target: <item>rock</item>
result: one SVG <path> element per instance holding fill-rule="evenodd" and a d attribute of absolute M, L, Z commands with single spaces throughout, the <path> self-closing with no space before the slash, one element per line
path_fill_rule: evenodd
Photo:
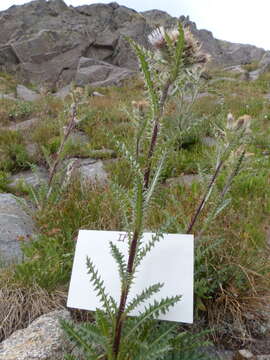
<path fill-rule="evenodd" d="M 34 233 L 34 225 L 33 221 L 30 216 L 26 213 L 22 206 L 17 200 L 24 201 L 23 199 L 17 198 L 11 194 L 4 194 L 0 194 L 0 255 L 2 260 L 6 263 L 22 260 L 22 254 L 20 246 L 20 240 L 28 240 Z"/>
<path fill-rule="evenodd" d="M 203 93 L 199 93 L 197 96 L 195 101 L 202 98 L 209 96 L 211 96 L 211 94 L 207 92 L 201 92 Z M 191 102 L 193 98 L 191 95 L 186 95 L 185 97 L 184 95 L 184 100 L 188 102 Z"/>
<path fill-rule="evenodd" d="M 86 183 L 91 182 L 97 182 L 103 184 L 107 181 L 107 174 L 104 168 L 103 162 L 101 160 L 97 160 L 93 163 L 91 159 L 87 161 L 87 159 L 82 161 L 81 160 L 80 168 L 80 172 L 82 180 Z"/>
<path fill-rule="evenodd" d="M 20 6 L 13 6 L 7 10 L 0 12 L 0 20 L 3 30 L 0 35 L 0 71 L 15 72 L 24 82 L 45 83 L 50 88 L 62 87 L 74 80 L 80 58 L 85 57 L 107 62 L 112 65 L 131 70 L 138 70 L 138 65 L 136 57 L 125 37 L 128 36 L 134 39 L 144 46 L 148 46 L 147 37 L 153 27 L 158 25 L 173 26 L 180 20 L 185 26 L 189 26 L 194 34 L 202 43 L 202 49 L 211 55 L 215 64 L 232 65 L 245 64 L 254 61 L 260 61 L 265 51 L 250 45 L 233 44 L 228 42 L 215 39 L 210 31 L 204 30 L 198 30 L 195 23 L 190 21 L 188 17 L 172 17 L 164 11 L 154 10 L 140 13 L 116 3 L 87 5 L 76 7 L 68 6 L 61 0 L 48 1 L 42 0 L 36 0 Z"/>
<path fill-rule="evenodd" d="M 25 148 L 30 158 L 34 158 L 38 155 L 39 151 L 38 145 L 34 143 L 28 143 Z"/>
<path fill-rule="evenodd" d="M 146 45 L 146 34 L 145 30 L 147 26 L 145 19 L 134 10 L 115 4 L 94 4 L 75 8 L 66 6 L 62 0 L 52 1 L 36 0 L 21 6 L 14 6 L 0 14 L 1 23 L 5 29 L 0 36 L 0 68 L 17 73 L 24 81 L 33 82 L 37 84 L 44 83 L 51 87 L 62 87 L 74 80 L 80 57 L 92 57 L 98 60 L 105 60 L 114 65 L 133 69 L 137 68 L 137 61 L 134 52 L 130 51 L 130 47 L 124 38 L 126 34 Z"/>
<path fill-rule="evenodd" d="M 245 73 L 246 71 L 247 70 L 243 69 L 241 65 L 232 65 L 234 66 L 229 66 L 224 68 L 223 70 L 226 71 L 239 74 Z"/>
<path fill-rule="evenodd" d="M 185 186 L 191 186 L 192 184 L 200 181 L 200 179 L 199 175 L 195 174 L 185 174 L 187 175 L 182 175 L 178 177 L 171 178 L 166 180 L 166 183 L 169 185 L 174 185 L 179 184 Z"/>
<path fill-rule="evenodd" d="M 116 66 L 111 65 L 105 62 L 96 60 L 95 59 L 87 58 L 82 57 L 79 62 L 78 68 L 75 80 L 78 86 L 88 85 L 100 87 L 105 86 L 116 85 L 120 85 L 121 81 L 133 75 L 134 75 L 134 71 Z"/>
<path fill-rule="evenodd" d="M 263 96 L 263 97 L 268 100 L 270 101 L 270 93 L 268 93 Z"/>
<path fill-rule="evenodd" d="M 73 130 L 69 137 L 69 139 L 68 141 L 74 144 L 83 145 L 89 144 L 89 139 L 87 135 L 82 131 L 77 130 Z"/>
<path fill-rule="evenodd" d="M 30 130 L 33 127 L 39 122 L 39 119 L 37 118 L 31 118 L 33 119 L 26 120 L 19 123 L 17 123 L 13 124 L 8 127 L 9 130 L 22 131 Z"/>
<path fill-rule="evenodd" d="M 44 168 L 38 167 L 34 172 L 31 170 L 24 171 L 11 176 L 9 179 L 11 181 L 9 185 L 10 188 L 16 189 L 16 187 L 20 184 L 24 185 L 25 184 L 33 187 L 36 188 L 47 182 L 48 178 L 48 174 L 46 170 Z"/>
<path fill-rule="evenodd" d="M 102 94 L 96 91 L 95 90 L 92 94 L 92 96 L 104 97 L 105 95 Z"/>
<path fill-rule="evenodd" d="M 8 338 L 1 343 L 0 348 L 0 360 L 62 360 L 64 356 L 64 348 L 68 349 L 68 343 L 59 323 L 59 319 L 71 320 L 71 316 L 67 310 L 58 310 L 44 315 L 38 318 L 34 321 L 25 329 L 16 331 Z"/>
<path fill-rule="evenodd" d="M 17 97 L 22 100 L 27 101 L 31 101 L 29 102 L 35 101 L 39 99 L 40 99 L 41 95 L 29 89 L 22 85 L 17 85 L 16 92 L 17 90 Z"/>
<path fill-rule="evenodd" d="M 218 348 L 213 346 L 208 346 L 210 347 L 203 348 L 203 355 L 204 353 L 207 357 L 206 358 L 210 360 L 233 360 L 233 358 L 234 352 L 232 351 L 221 349 Z"/>
<path fill-rule="evenodd" d="M 256 358 L 256 360 L 270 360 L 270 355 L 269 354 L 267 355 L 258 355 Z"/>
<path fill-rule="evenodd" d="M 237 352 L 233 358 L 233 360 L 256 360 L 256 358 L 249 350 L 243 349 Z"/>
<path fill-rule="evenodd" d="M 258 69 L 257 69 L 253 71 L 252 70 L 249 74 L 249 79 L 254 81 L 258 79 L 261 74 L 263 73 L 261 68 L 260 68 Z"/>
<path fill-rule="evenodd" d="M 237 79 L 229 77 L 218 77 L 216 78 L 215 78 L 209 81 L 209 84 L 211 84 L 221 81 L 231 81 L 233 82 L 238 81 Z"/>
<path fill-rule="evenodd" d="M 109 159 L 116 158 L 117 155 L 115 151 L 110 149 L 100 149 L 98 150 L 93 150 L 89 153 L 91 153 L 91 157 L 94 157 L 96 159 L 100 158 L 101 160 L 102 158 Z"/>
<path fill-rule="evenodd" d="M 54 96 L 59 98 L 63 100 L 65 99 L 65 97 L 69 95 L 71 91 L 72 86 L 70 85 L 72 84 L 70 84 L 63 87 L 54 94 Z"/>
<path fill-rule="evenodd" d="M 263 56 L 260 62 L 259 63 L 259 68 L 251 72 L 250 73 L 250 79 L 252 80 L 256 80 L 260 77 L 259 76 L 265 73 L 270 71 L 270 51 L 267 51 Z"/>
<path fill-rule="evenodd" d="M 89 159 L 83 159 L 73 158 L 69 160 L 67 167 L 67 171 L 65 181 L 67 183 L 69 182 L 71 177 L 79 175 L 80 180 L 83 184 L 94 183 L 104 184 L 108 181 L 108 176 L 104 168 L 103 162 L 100 160 L 88 158 Z"/>
<path fill-rule="evenodd" d="M 247 81 L 250 79 L 249 73 L 250 72 L 244 69 L 243 69 L 241 65 L 236 65 L 232 66 L 226 67 L 225 66 L 224 71 L 226 71 L 237 74 L 239 75 L 238 79 L 242 80 Z"/>
<path fill-rule="evenodd" d="M 17 100 L 14 95 L 15 94 L 4 94 L 0 93 L 0 100 L 5 99 L 12 100 L 16 101 Z"/>
<path fill-rule="evenodd" d="M 217 145 L 217 143 L 216 139 L 212 137 L 206 136 L 207 137 L 203 137 L 201 140 L 203 144 L 209 147 L 212 147 Z"/>

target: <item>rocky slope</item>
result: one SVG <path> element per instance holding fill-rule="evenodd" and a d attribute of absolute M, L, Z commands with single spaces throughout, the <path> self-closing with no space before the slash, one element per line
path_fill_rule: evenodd
<path fill-rule="evenodd" d="M 2 30 L 0 34 L 0 70 L 17 73 L 26 82 L 41 83 L 59 87 L 68 83 L 76 77 L 81 58 L 92 59 L 92 68 L 81 71 L 89 77 L 98 76 L 99 85 L 119 82 L 118 72 L 121 73 L 120 80 L 132 74 L 129 70 L 136 69 L 137 63 L 134 55 L 125 40 L 125 36 L 130 36 L 142 44 L 147 46 L 147 35 L 153 26 L 160 25 L 169 26 L 175 24 L 178 19 L 173 17 L 162 11 L 154 10 L 140 13 L 116 3 L 104 4 L 95 4 L 76 7 L 68 6 L 61 0 L 37 0 L 21 6 L 13 6 L 7 10 L 0 13 L 0 21 Z M 215 63 L 226 65 L 244 64 L 261 59 L 265 51 L 250 45 L 233 44 L 228 42 L 216 40 L 208 30 L 198 30 L 195 24 L 181 15 L 180 20 L 191 28 L 198 38 L 202 41 L 203 47 L 210 54 Z M 107 62 L 115 67 L 106 67 L 97 61 Z M 124 68 L 120 70 L 114 66 Z M 93 65 L 95 67 L 93 76 Z M 98 66 L 103 66 L 101 70 Z"/>

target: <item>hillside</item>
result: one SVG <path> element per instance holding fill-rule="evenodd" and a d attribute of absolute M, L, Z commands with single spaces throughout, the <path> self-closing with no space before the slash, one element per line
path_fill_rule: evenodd
<path fill-rule="evenodd" d="M 39 360 L 63 360 L 63 346 L 72 359 L 91 359 L 89 345 L 105 360 L 103 349 L 111 346 L 111 338 L 117 331 L 117 310 L 94 270 L 89 270 L 101 295 L 105 310 L 95 314 L 77 310 L 67 311 L 66 301 L 78 229 L 115 230 L 129 230 L 133 235 L 142 231 L 195 234 L 194 325 L 178 324 L 172 331 L 171 324 L 150 319 L 141 327 L 134 318 L 127 317 L 124 332 L 133 331 L 136 336 L 127 336 L 123 341 L 123 359 L 130 359 L 138 352 L 138 359 L 158 359 L 267 360 L 270 354 L 269 261 L 270 237 L 269 217 L 270 213 L 270 86 L 269 53 L 248 45 L 232 44 L 215 40 L 207 30 L 199 30 L 187 19 L 181 18 L 203 42 L 202 50 L 198 48 L 197 42 L 186 29 L 182 43 L 179 29 L 168 33 L 176 43 L 160 42 L 160 33 L 148 37 L 152 25 L 174 26 L 176 19 L 157 10 L 140 14 L 115 3 L 84 6 L 76 8 L 68 7 L 60 0 L 50 1 L 38 0 L 26 5 L 13 7 L 0 14 L 5 29 L 0 33 L 0 62 L 2 69 L 0 76 L 0 339 L 0 360 Z M 77 322 L 80 336 L 87 340 L 75 343 L 64 341 L 58 322 L 58 317 Z M 127 262 L 116 249 L 112 249 L 125 288 Z M 125 41 L 126 34 L 148 49 Z M 72 337 L 76 331 L 66 325 L 66 332 Z M 161 285 L 156 285 L 148 291 L 154 294 Z M 83 352 L 75 350 L 78 344 L 83 344 Z M 212 61 L 207 63 L 208 59 L 204 52 L 211 53 Z M 140 60 L 142 73 L 138 71 L 137 55 Z M 171 274 L 178 280 L 184 274 Z M 136 301 L 148 296 L 145 292 Z M 167 309 L 165 303 L 160 305 L 163 310 Z"/>
<path fill-rule="evenodd" d="M 167 26 L 175 24 L 178 20 L 161 11 L 156 10 L 140 13 L 116 3 L 104 4 L 95 4 L 76 7 L 69 7 L 61 0 L 36 0 L 21 6 L 13 6 L 9 9 L 0 13 L 0 19 L 3 30 L 0 35 L 0 69 L 10 72 L 15 72 L 23 82 L 32 82 L 50 87 L 61 87 L 71 82 L 71 80 L 80 81 L 80 67 L 84 74 L 89 71 L 88 81 L 92 81 L 90 69 L 86 70 L 84 65 L 80 66 L 80 58 L 90 58 L 96 61 L 103 61 L 126 70 L 117 69 L 121 74 L 121 79 L 130 75 L 129 70 L 137 70 L 137 63 L 136 58 L 125 40 L 125 36 L 129 36 L 143 45 L 147 45 L 147 35 L 154 26 L 163 24 Z M 187 25 L 201 42 L 204 50 L 211 55 L 213 64 L 228 65 L 246 64 L 261 60 L 266 51 L 250 45 L 235 44 L 214 39 L 212 33 L 206 30 L 198 30 L 195 23 L 180 15 L 180 21 Z M 95 78 L 107 79 L 105 75 L 95 74 Z M 110 83 L 119 81 L 119 77 L 110 79 Z"/>

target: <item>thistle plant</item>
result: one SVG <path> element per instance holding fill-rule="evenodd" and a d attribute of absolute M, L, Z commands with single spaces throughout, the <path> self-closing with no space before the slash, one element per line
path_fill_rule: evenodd
<path fill-rule="evenodd" d="M 66 171 L 66 175 L 62 181 L 57 181 L 61 172 L 60 169 L 64 159 L 64 152 L 65 146 L 69 139 L 76 126 L 80 121 L 77 117 L 77 100 L 74 92 L 73 91 L 72 96 L 73 101 L 69 110 L 69 118 L 67 123 L 65 126 L 61 126 L 61 141 L 58 149 L 53 159 L 51 157 L 48 151 L 45 147 L 42 148 L 43 154 L 48 167 L 48 181 L 43 183 L 40 187 L 36 189 L 31 186 L 26 186 L 26 188 L 29 192 L 31 199 L 37 208 L 41 210 L 48 202 L 50 200 L 54 203 L 58 201 L 62 192 L 66 187 L 69 182 L 72 171 L 72 164 L 68 164 Z M 36 167 L 33 165 L 31 165 L 32 171 L 38 175 Z"/>
<path fill-rule="evenodd" d="M 161 238 L 167 224 L 157 231 L 155 236 L 145 245 L 142 240 L 145 226 L 154 198 L 155 191 L 169 150 L 169 142 L 164 131 L 164 114 L 167 103 L 179 90 L 182 84 L 183 74 L 190 69 L 200 71 L 203 64 L 207 61 L 207 57 L 201 53 L 197 43 L 189 32 L 180 25 L 176 28 L 166 31 L 162 28 L 153 31 L 148 37 L 153 49 L 147 50 L 131 39 L 128 40 L 137 56 L 144 79 L 149 105 L 145 111 L 134 111 L 135 137 L 135 144 L 131 150 L 125 143 L 117 144 L 123 157 L 127 159 L 133 175 L 133 185 L 130 192 L 114 184 L 115 195 L 119 200 L 123 221 L 123 226 L 127 234 L 128 244 L 128 255 L 127 260 L 115 244 L 110 243 L 111 253 L 118 266 L 121 285 L 121 294 L 118 304 L 106 291 L 103 281 L 91 260 L 87 257 L 87 266 L 90 277 L 102 305 L 102 309 L 98 309 L 95 313 L 95 322 L 76 326 L 63 322 L 63 327 L 72 340 L 83 349 L 85 359 L 123 360 L 134 359 L 162 359 L 180 345 L 183 334 L 176 334 L 176 325 L 164 323 L 158 324 L 155 320 L 160 314 L 164 314 L 180 300 L 180 294 L 150 303 L 138 317 L 130 319 L 129 314 L 141 304 L 148 300 L 162 289 L 163 284 L 157 283 L 144 290 L 133 299 L 129 298 L 131 288 L 137 275 L 138 266 Z M 66 359 L 76 359 L 70 354 Z"/>

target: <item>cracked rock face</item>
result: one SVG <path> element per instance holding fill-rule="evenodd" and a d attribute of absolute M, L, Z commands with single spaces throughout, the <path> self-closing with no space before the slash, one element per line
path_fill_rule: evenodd
<path fill-rule="evenodd" d="M 5 30 L 0 35 L 0 68 L 18 72 L 23 80 L 37 83 L 41 82 L 53 86 L 61 87 L 71 82 L 75 77 L 81 56 L 107 62 L 118 67 L 125 67 L 129 69 L 135 69 L 137 65 L 136 59 L 128 44 L 122 39 L 126 34 L 145 44 L 147 33 L 151 30 L 142 17 L 133 10 L 114 4 L 95 4 L 87 6 L 81 6 L 77 8 L 69 7 L 61 0 L 48 1 L 42 0 L 37 0 L 21 6 L 13 6 L 7 10 L 0 13 L 0 22 Z"/>
<path fill-rule="evenodd" d="M 21 261 L 22 257 L 20 242 L 24 240 L 29 240 L 34 233 L 34 225 L 33 221 L 29 215 L 27 214 L 18 200 L 24 201 L 18 198 L 11 194 L 0 194 L 0 260 L 4 263 L 16 262 Z"/>
<path fill-rule="evenodd" d="M 265 51 L 254 46 L 248 45 L 234 44 L 224 41 L 216 40 L 208 30 L 198 30 L 195 23 L 182 16 L 178 19 L 158 10 L 154 10 L 140 13 L 116 3 L 104 4 L 93 4 L 76 7 L 68 6 L 61 0 L 36 0 L 24 5 L 14 6 L 0 13 L 0 21 L 3 30 L 0 34 L 0 69 L 18 73 L 23 81 L 37 83 L 42 83 L 51 88 L 61 88 L 76 78 L 79 61 L 83 57 L 105 62 L 122 69 L 137 70 L 137 61 L 134 53 L 125 39 L 126 36 L 131 37 L 142 45 L 147 47 L 147 36 L 153 27 L 158 25 L 171 26 L 175 25 L 179 19 L 190 28 L 202 43 L 202 48 L 211 55 L 214 62 L 225 65 L 242 64 L 261 59 Z M 88 74 L 100 76 L 100 72 L 96 69 L 88 70 Z M 105 82 L 103 86 L 111 82 Z M 100 81 L 95 79 L 94 83 Z"/>

